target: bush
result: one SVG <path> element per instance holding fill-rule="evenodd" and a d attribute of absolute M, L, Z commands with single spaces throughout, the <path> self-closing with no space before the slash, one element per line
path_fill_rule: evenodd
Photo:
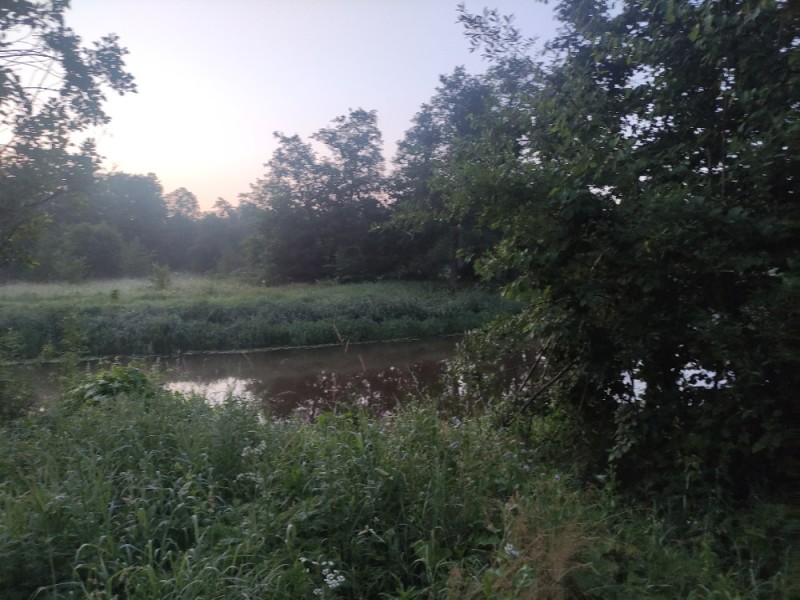
<path fill-rule="evenodd" d="M 151 274 L 150 278 L 154 289 L 158 291 L 164 290 L 170 285 L 170 270 L 168 266 L 153 264 L 151 270 Z"/>

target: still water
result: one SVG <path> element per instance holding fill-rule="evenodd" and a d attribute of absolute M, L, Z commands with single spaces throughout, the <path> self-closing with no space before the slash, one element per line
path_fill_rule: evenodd
<path fill-rule="evenodd" d="M 434 393 L 440 388 L 440 379 L 446 359 L 452 356 L 458 338 L 351 345 L 323 348 L 216 354 L 193 354 L 159 360 L 159 368 L 163 370 L 162 380 L 167 388 L 175 391 L 200 393 L 211 402 L 219 402 L 231 395 L 257 400 L 271 416 L 279 418 L 298 412 L 312 417 L 321 411 L 362 405 L 377 413 L 391 410 L 409 394 Z"/>

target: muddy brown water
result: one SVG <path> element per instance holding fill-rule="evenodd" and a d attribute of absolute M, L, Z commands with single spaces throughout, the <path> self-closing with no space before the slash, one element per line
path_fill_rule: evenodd
<path fill-rule="evenodd" d="M 216 354 L 193 354 L 159 359 L 157 364 L 166 388 L 176 391 L 201 394 L 211 402 L 220 402 L 230 395 L 258 401 L 271 416 L 279 418 L 298 412 L 313 416 L 323 410 L 334 410 L 361 406 L 378 413 L 392 410 L 409 395 L 436 393 L 441 389 L 441 376 L 447 359 L 453 354 L 458 338 L 452 337 L 442 339 L 364 344 L 319 348 Z"/>

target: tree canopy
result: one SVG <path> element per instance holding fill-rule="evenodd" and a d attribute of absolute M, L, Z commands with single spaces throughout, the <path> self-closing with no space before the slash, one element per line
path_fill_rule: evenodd
<path fill-rule="evenodd" d="M 356 109 L 333 120 L 332 125 L 316 132 L 311 138 L 323 145 L 323 153 L 316 152 L 311 144 L 298 137 L 275 133 L 279 144 L 267 166 L 267 175 L 255 183 L 246 198 L 264 210 L 259 239 L 251 245 L 254 262 L 260 263 L 259 271 L 266 280 L 289 281 L 310 281 L 334 276 L 344 280 L 372 278 L 384 269 L 381 252 L 375 245 L 380 233 L 372 230 L 373 225 L 386 219 L 384 171 L 381 136 L 375 111 Z"/>
<path fill-rule="evenodd" d="M 3 0 L 0 4 L 0 261 L 21 258 L 22 240 L 37 228 L 53 202 L 85 188 L 97 166 L 97 156 L 91 141 L 78 142 L 75 135 L 91 126 L 107 122 L 108 117 L 103 110 L 104 89 L 110 89 L 122 94 L 135 91 L 134 79 L 125 69 L 123 58 L 126 52 L 113 34 L 84 47 L 80 37 L 65 24 L 65 12 L 69 7 L 69 1 L 57 0 L 38 2 L 23 0 Z"/>
<path fill-rule="evenodd" d="M 664 474 L 682 474 L 670 481 L 687 494 L 704 489 L 700 481 L 743 493 L 765 477 L 786 478 L 793 471 L 789 432 L 797 426 L 798 320 L 797 306 L 798 226 L 797 180 L 798 126 L 798 16 L 788 3 L 767 1 L 627 2 L 617 7 L 596 0 L 569 0 L 557 6 L 562 32 L 547 48 L 555 60 L 495 118 L 493 129 L 475 146 L 472 199 L 485 222 L 500 233 L 500 241 L 483 258 L 480 268 L 485 277 L 511 280 L 506 291 L 531 301 L 516 330 L 545 345 L 549 379 L 539 390 L 520 395 L 518 406 L 565 417 L 599 469 L 609 465 L 618 479 L 628 485 L 666 485 Z M 461 11 L 469 37 L 499 66 L 519 60 L 521 37 L 509 22 Z M 509 122 L 525 125 L 512 141 L 497 127 Z"/>
<path fill-rule="evenodd" d="M 479 240 L 487 234 L 477 224 L 472 203 L 462 197 L 469 188 L 462 183 L 469 177 L 468 155 L 488 127 L 488 116 L 496 102 L 495 89 L 482 77 L 470 75 L 460 66 L 452 74 L 442 76 L 436 94 L 413 118 L 413 124 L 399 144 L 391 180 L 394 222 L 412 235 L 417 246 L 416 253 L 420 271 L 447 273 L 451 285 L 455 284 L 462 271 L 469 272 L 469 266 L 463 263 L 463 255 L 479 253 L 484 247 Z"/>

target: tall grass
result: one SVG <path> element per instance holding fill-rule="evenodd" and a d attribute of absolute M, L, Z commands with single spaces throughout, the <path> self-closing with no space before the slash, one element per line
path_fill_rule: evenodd
<path fill-rule="evenodd" d="M 787 556 L 743 544 L 741 560 L 730 562 L 715 536 L 698 525 L 691 536 L 681 537 L 651 511 L 620 506 L 611 492 L 587 487 L 540 461 L 534 446 L 523 444 L 486 415 L 477 414 L 466 420 L 445 416 L 421 402 L 380 421 L 356 412 L 323 415 L 315 421 L 266 419 L 252 406 L 234 399 L 213 407 L 200 398 L 167 394 L 134 369 L 118 367 L 81 384 L 51 411 L 9 424 L 0 437 L 0 585 L 4 598 L 289 598 L 684 598 L 789 597 L 790 590 L 783 574 Z M 763 532 L 763 522 L 754 518 L 749 526 Z"/>
<path fill-rule="evenodd" d="M 497 314 L 514 310 L 513 304 L 501 302 L 495 293 L 470 288 L 453 293 L 438 285 L 410 283 L 386 283 L 341 285 L 325 284 L 263 288 L 230 281 L 182 277 L 165 290 L 156 290 L 144 283 L 132 281 L 92 283 L 81 286 L 17 285 L 0 288 L 0 330 L 16 332 L 24 341 L 21 354 L 27 358 L 61 353 L 78 345 L 89 354 L 102 356 L 168 354 L 190 351 L 204 351 L 316 345 L 350 341 L 373 341 L 409 337 L 425 337 L 458 333 L 481 326 Z"/>

